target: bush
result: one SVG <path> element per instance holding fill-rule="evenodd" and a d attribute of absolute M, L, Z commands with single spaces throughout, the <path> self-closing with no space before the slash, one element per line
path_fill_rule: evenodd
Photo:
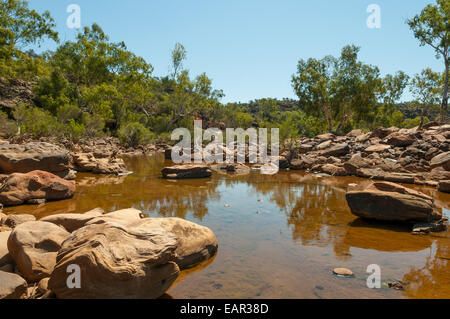
<path fill-rule="evenodd" d="M 54 117 L 48 112 L 36 107 L 31 106 L 27 106 L 22 104 L 17 106 L 15 112 L 14 110 L 13 115 L 17 122 L 19 126 L 19 134 L 29 134 L 36 138 L 53 136 L 57 136 L 63 133 L 61 129 L 61 126 L 56 119 L 56 117 Z"/>
<path fill-rule="evenodd" d="M 13 136 L 17 131 L 17 127 L 14 122 L 14 121 L 9 120 L 7 114 L 3 112 L 0 111 L 0 135 L 7 138 Z"/>
<path fill-rule="evenodd" d="M 146 128 L 145 126 L 140 123 L 136 122 L 129 123 L 123 124 L 119 130 L 118 135 L 121 142 L 126 145 L 131 146 L 145 145 L 150 143 L 154 137 L 153 133 Z"/>

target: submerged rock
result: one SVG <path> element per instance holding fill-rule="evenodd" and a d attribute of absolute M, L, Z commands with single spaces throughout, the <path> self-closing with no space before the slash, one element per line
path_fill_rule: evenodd
<path fill-rule="evenodd" d="M 171 179 L 177 179 L 200 178 L 204 178 L 211 177 L 212 173 L 208 166 L 199 164 L 186 164 L 184 165 L 176 165 L 171 167 L 167 167 L 162 170 L 162 174 L 164 178 Z"/>
<path fill-rule="evenodd" d="M 397 184 L 386 182 L 375 182 L 362 189 L 348 191 L 346 195 L 346 199 L 352 213 L 357 216 L 364 218 L 388 221 L 419 221 L 428 222 L 442 219 L 442 217 L 437 211 L 432 198 L 424 194 Z"/>
<path fill-rule="evenodd" d="M 11 206 L 24 204 L 28 202 L 41 199 L 50 200 L 58 200 L 70 198 L 74 195 L 75 189 L 75 182 L 65 180 L 48 172 L 42 171 L 33 171 L 25 174 L 18 173 L 11 174 L 3 183 L 3 184 L 0 188 L 0 203 L 6 206 Z"/>
<path fill-rule="evenodd" d="M 347 277 L 351 277 L 354 276 L 354 273 L 350 270 L 346 268 L 335 268 L 333 271 L 333 273 L 339 276 Z"/>
<path fill-rule="evenodd" d="M 438 190 L 441 192 L 450 193 L 450 180 L 441 180 L 438 185 Z"/>

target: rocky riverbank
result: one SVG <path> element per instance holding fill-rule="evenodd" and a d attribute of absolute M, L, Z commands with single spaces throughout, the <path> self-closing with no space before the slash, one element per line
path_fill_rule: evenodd
<path fill-rule="evenodd" d="M 212 231 L 205 227 L 177 218 L 147 218 L 137 209 L 129 209 L 108 213 L 96 209 L 84 214 L 65 214 L 53 215 L 38 221 L 31 215 L 0 216 L 2 229 L 0 233 L 0 298 L 157 298 L 164 294 L 179 275 L 180 270 L 191 267 L 214 256 L 218 247 L 217 239 Z M 67 284 L 71 272 L 74 285 L 82 284 L 76 289 L 71 289 Z"/>

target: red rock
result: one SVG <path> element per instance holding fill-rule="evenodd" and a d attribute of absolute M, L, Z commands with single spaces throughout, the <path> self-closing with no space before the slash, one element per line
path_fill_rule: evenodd
<path fill-rule="evenodd" d="M 11 174 L 4 182 L 3 186 L 0 189 L 0 203 L 6 206 L 20 205 L 28 202 L 29 201 L 43 199 L 52 201 L 53 200 L 60 200 L 70 198 L 74 195 L 75 189 L 75 182 L 65 180 L 48 172 L 40 171 L 33 171 L 25 174 L 19 173 Z"/>

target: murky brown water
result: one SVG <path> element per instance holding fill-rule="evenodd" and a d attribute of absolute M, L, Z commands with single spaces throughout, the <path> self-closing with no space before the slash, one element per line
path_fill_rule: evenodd
<path fill-rule="evenodd" d="M 215 258 L 195 268 L 183 272 L 177 282 L 168 292 L 173 298 L 450 298 L 450 232 L 421 236 L 413 236 L 408 227 L 367 222 L 354 217 L 350 212 L 345 200 L 345 191 L 349 183 L 362 183 L 367 181 L 353 177 L 321 178 L 297 172 L 282 172 L 275 176 L 265 176 L 254 170 L 248 176 L 237 176 L 214 174 L 211 179 L 174 181 L 160 179 L 160 170 L 165 165 L 171 165 L 160 155 L 150 157 L 126 158 L 127 166 L 136 173 L 126 177 L 110 177 L 78 174 L 76 196 L 70 200 L 48 203 L 42 206 L 25 206 L 6 209 L 6 213 L 35 213 L 39 218 L 56 213 L 74 212 L 81 213 L 97 207 L 110 211 L 125 208 L 134 207 L 153 217 L 162 216 L 174 216 L 187 219 L 209 227 L 215 232 L 219 243 L 219 251 Z M 408 283 L 405 292 L 387 288 L 384 283 L 381 289 L 368 289 L 366 284 L 368 264 L 377 264 L 381 267 L 383 283 L 397 279 Z M 414 187 L 436 198 L 436 203 L 446 216 L 450 216 L 450 195 L 436 192 L 433 188 Z M 354 271 L 356 278 L 340 278 L 333 275 L 331 270 L 336 267 L 346 267 Z"/>

